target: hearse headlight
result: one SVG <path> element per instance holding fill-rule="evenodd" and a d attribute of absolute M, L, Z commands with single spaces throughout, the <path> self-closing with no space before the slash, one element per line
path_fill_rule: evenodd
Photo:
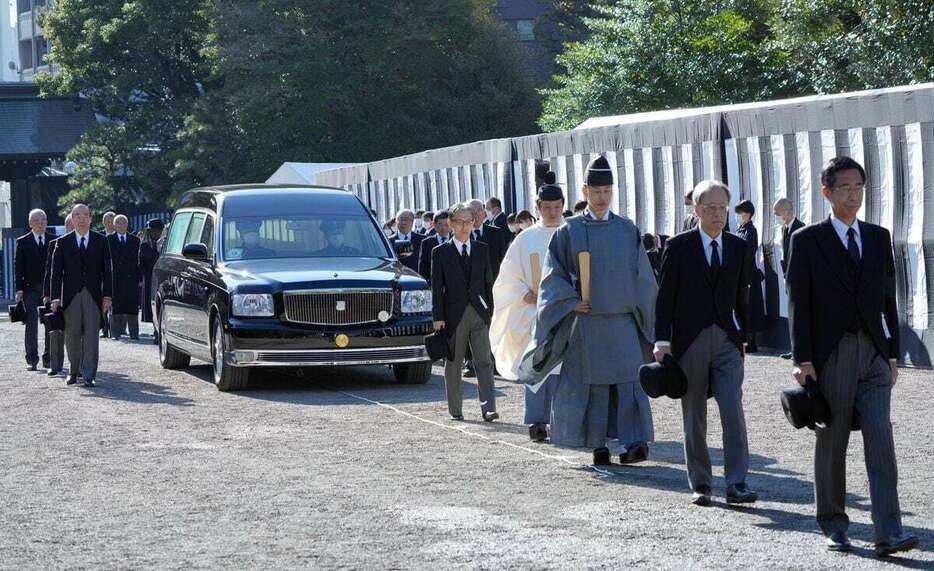
<path fill-rule="evenodd" d="M 424 313 L 432 311 L 432 292 L 429 290 L 415 290 L 413 291 L 405 291 L 401 292 L 401 307 L 402 313 Z"/>
<path fill-rule="evenodd" d="M 234 294 L 232 298 L 233 315 L 243 317 L 269 317 L 274 316 L 274 305 L 273 296 L 269 294 Z"/>

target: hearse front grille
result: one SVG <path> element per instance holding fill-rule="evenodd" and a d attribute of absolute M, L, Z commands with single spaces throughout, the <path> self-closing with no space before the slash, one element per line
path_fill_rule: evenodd
<path fill-rule="evenodd" d="M 291 322 L 304 324 L 330 326 L 343 326 L 380 322 L 380 312 L 385 312 L 384 317 L 387 319 L 392 316 L 394 295 L 392 290 L 338 290 L 332 291 L 287 292 L 283 294 L 285 319 Z"/>

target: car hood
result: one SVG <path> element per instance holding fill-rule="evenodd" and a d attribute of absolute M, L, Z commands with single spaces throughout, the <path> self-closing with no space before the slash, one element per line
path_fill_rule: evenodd
<path fill-rule="evenodd" d="M 394 259 L 329 257 L 325 258 L 291 258 L 260 260 L 245 260 L 226 262 L 219 267 L 224 279 L 232 289 L 243 291 L 270 292 L 299 289 L 366 288 L 389 288 L 398 283 L 399 289 L 416 289 L 427 288 L 427 284 L 423 278 Z"/>

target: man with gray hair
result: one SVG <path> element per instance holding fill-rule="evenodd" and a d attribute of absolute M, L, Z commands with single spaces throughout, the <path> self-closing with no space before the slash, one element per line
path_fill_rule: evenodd
<path fill-rule="evenodd" d="M 46 232 L 47 226 L 47 215 L 42 209 L 34 209 L 29 213 L 28 220 L 30 231 L 16 240 L 14 264 L 14 274 L 16 287 L 15 298 L 17 303 L 22 302 L 26 311 L 25 334 L 25 354 L 28 370 L 36 372 L 39 359 L 38 346 L 38 308 L 43 305 L 43 282 L 49 245 L 55 236 Z M 46 332 L 42 357 L 43 367 L 49 367 L 49 338 Z"/>
<path fill-rule="evenodd" d="M 466 204 L 474 214 L 474 224 L 472 234 L 474 240 L 487 244 L 489 251 L 490 263 L 494 278 L 498 277 L 501 263 L 508 246 L 507 229 L 498 227 L 486 221 L 487 215 L 484 202 L 478 199 L 473 199 Z"/>
<path fill-rule="evenodd" d="M 64 364 L 65 349 L 64 342 L 64 330 L 48 331 L 50 350 L 50 360 L 47 375 L 51 377 L 56 376 L 62 371 Z M 53 256 L 57 242 L 75 230 L 71 215 L 69 213 L 64 220 L 65 234 L 56 238 L 49 243 L 46 259 L 46 266 L 43 284 L 43 301 L 48 305 L 51 301 L 51 271 Z"/>
<path fill-rule="evenodd" d="M 116 213 L 112 211 L 106 211 L 102 217 L 102 225 L 105 238 L 111 236 L 115 231 L 114 221 L 116 217 Z M 110 327 L 111 314 L 108 312 L 104 312 L 101 317 L 100 323 L 101 337 L 106 338 L 110 337 L 111 332 Z"/>
<path fill-rule="evenodd" d="M 113 272 L 113 304 L 111 312 L 110 332 L 113 339 L 118 340 L 128 329 L 130 338 L 134 340 L 139 338 L 139 295 L 142 276 L 139 267 L 139 257 L 140 241 L 138 237 L 128 233 L 128 218 L 121 213 L 114 218 L 115 233 L 107 238 L 111 252 Z"/>
<path fill-rule="evenodd" d="M 415 215 L 413 211 L 404 207 L 397 214 L 395 218 L 396 222 L 396 231 L 389 238 L 395 252 L 402 264 L 416 272 L 418 271 L 418 260 L 421 243 L 424 238 L 422 234 L 415 232 L 413 228 L 415 219 Z"/>
<path fill-rule="evenodd" d="M 83 204 L 78 204 L 73 207 L 71 214 L 76 230 L 57 242 L 53 256 L 50 294 L 52 298 L 51 311 L 65 310 L 65 342 L 70 364 L 70 372 L 67 385 L 76 384 L 79 373 L 83 378 L 85 386 L 94 387 L 97 373 L 99 339 L 97 335 L 101 314 L 110 310 L 112 289 L 112 272 L 110 248 L 104 236 L 91 230 L 91 216 L 89 208 Z"/>
<path fill-rule="evenodd" d="M 698 219 L 698 226 L 668 240 L 662 263 L 655 319 L 655 358 L 660 363 L 673 357 L 687 377 L 687 392 L 681 399 L 685 440 L 685 452 L 689 484 L 693 492 L 692 503 L 703 507 L 711 504 L 712 471 L 706 440 L 708 395 L 713 394 L 719 409 L 723 432 L 726 499 L 728 503 L 753 503 L 758 495 L 746 485 L 749 460 L 746 426 L 742 402 L 742 386 L 744 375 L 744 346 L 751 266 L 744 239 L 724 231 L 730 200 L 729 189 L 720 181 L 704 180 L 693 189 L 694 211 Z"/>
<path fill-rule="evenodd" d="M 788 261 L 790 255 L 791 236 L 797 231 L 806 225 L 796 217 L 793 205 L 789 199 L 785 198 L 781 198 L 774 203 L 773 212 L 781 221 L 782 227 L 782 256 L 780 262 L 783 274 L 783 278 L 787 273 Z M 781 358 L 786 359 L 792 359 L 792 352 L 781 353 Z"/>

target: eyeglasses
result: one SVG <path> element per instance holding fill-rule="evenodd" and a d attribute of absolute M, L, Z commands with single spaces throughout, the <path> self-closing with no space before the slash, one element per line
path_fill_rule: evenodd
<path fill-rule="evenodd" d="M 832 188 L 833 191 L 837 191 L 846 193 L 851 194 L 856 194 L 864 192 L 864 185 L 851 185 L 837 186 Z"/>
<path fill-rule="evenodd" d="M 725 212 L 727 209 L 727 205 L 713 204 L 707 205 L 697 205 L 697 207 L 703 211 L 708 214 L 715 214 Z"/>
<path fill-rule="evenodd" d="M 473 224 L 473 220 L 471 219 L 450 219 L 451 224 L 456 225 L 458 225 Z"/>

